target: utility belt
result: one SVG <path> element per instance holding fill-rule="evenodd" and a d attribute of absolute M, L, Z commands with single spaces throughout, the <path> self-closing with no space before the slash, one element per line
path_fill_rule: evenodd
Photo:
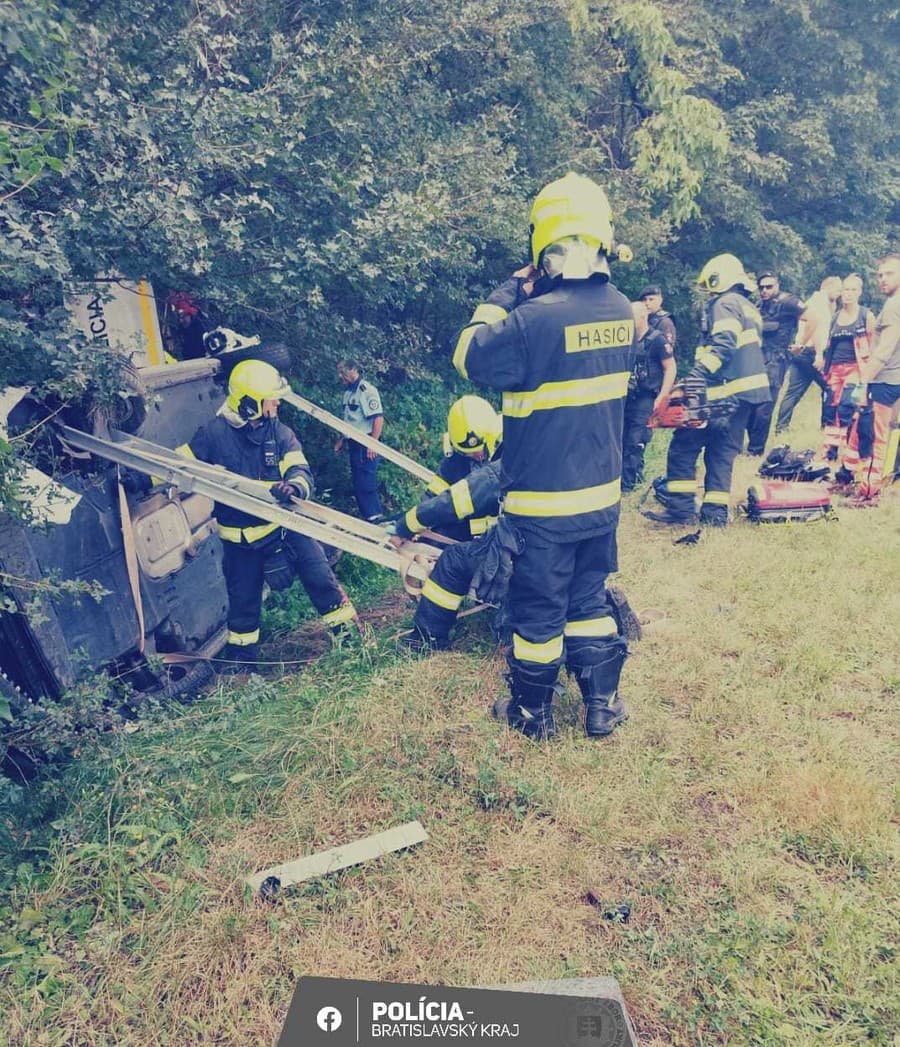
<path fill-rule="evenodd" d="M 628 380 L 628 392 L 637 392 L 657 396 L 661 388 L 661 375 L 655 382 L 652 376 L 649 365 L 645 359 L 638 359 L 635 363 Z"/>
<path fill-rule="evenodd" d="M 764 359 L 766 363 L 771 362 L 780 358 L 788 359 L 791 355 L 789 347 L 781 345 L 772 345 L 768 346 L 763 341 L 762 350 Z"/>

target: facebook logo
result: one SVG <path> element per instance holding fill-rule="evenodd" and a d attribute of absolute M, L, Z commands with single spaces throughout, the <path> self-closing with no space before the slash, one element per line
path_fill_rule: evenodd
<path fill-rule="evenodd" d="M 317 1014 L 316 1019 L 318 1027 L 323 1031 L 330 1032 L 336 1031 L 342 1023 L 342 1014 L 338 1009 L 332 1006 L 327 1006 L 320 1009 Z"/>

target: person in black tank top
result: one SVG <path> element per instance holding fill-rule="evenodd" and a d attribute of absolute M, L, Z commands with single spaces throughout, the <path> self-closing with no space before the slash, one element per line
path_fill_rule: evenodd
<path fill-rule="evenodd" d="M 861 384 L 860 367 L 868 355 L 868 342 L 872 328 L 871 312 L 858 304 L 864 286 L 858 274 L 852 274 L 843 280 L 841 298 L 842 306 L 833 319 L 825 359 L 825 377 L 829 390 L 823 412 L 824 430 L 822 455 L 829 460 L 837 460 L 846 444 L 848 430 L 857 407 L 858 389 Z"/>

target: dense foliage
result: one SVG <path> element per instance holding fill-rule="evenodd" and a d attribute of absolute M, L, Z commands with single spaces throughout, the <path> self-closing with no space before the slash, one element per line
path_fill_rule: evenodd
<path fill-rule="evenodd" d="M 523 261 L 528 200 L 541 183 L 572 168 L 591 173 L 609 188 L 620 238 L 633 245 L 637 262 L 616 277 L 633 294 L 648 277 L 661 278 L 685 329 L 691 328 L 688 283 L 708 254 L 733 249 L 751 266 L 777 265 L 793 288 L 805 291 L 828 270 L 870 272 L 897 216 L 895 13 L 885 0 L 848 8 L 832 0 L 753 0 L 737 6 L 704 1 L 537 0 L 521 8 L 500 0 L 427 6 L 402 0 L 234 0 L 139 4 L 131 0 L 31 0 L 23 5 L 0 1 L 0 385 L 25 382 L 67 394 L 115 385 L 108 362 L 74 338 L 61 302 L 64 282 L 106 273 L 149 277 L 160 297 L 173 288 L 191 290 L 228 326 L 289 342 L 295 352 L 295 379 L 310 391 L 334 396 L 333 363 L 342 354 L 353 354 L 404 397 L 403 382 L 446 374 L 447 344 L 483 289 Z"/>

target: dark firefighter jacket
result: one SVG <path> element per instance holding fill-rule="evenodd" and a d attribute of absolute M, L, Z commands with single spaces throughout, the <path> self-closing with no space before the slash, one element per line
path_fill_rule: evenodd
<path fill-rule="evenodd" d="M 769 383 L 761 347 L 762 321 L 757 308 L 745 297 L 737 291 L 729 290 L 713 298 L 706 306 L 703 321 L 705 344 L 697 348 L 693 373 L 704 378 L 707 383 L 707 396 L 710 401 L 731 397 L 752 404 L 770 401 Z"/>
<path fill-rule="evenodd" d="M 404 519 L 398 523 L 398 533 L 405 538 L 428 529 L 448 533 L 450 526 L 460 521 L 467 521 L 470 527 L 470 536 L 474 537 L 485 533 L 496 521 L 499 510 L 501 465 L 499 461 L 491 461 L 471 471 L 468 476 L 458 480 L 439 495 L 425 499 L 406 513 Z"/>
<path fill-rule="evenodd" d="M 312 474 L 300 443 L 294 432 L 277 419 L 265 420 L 255 429 L 248 423 L 235 427 L 220 413 L 210 424 L 198 430 L 191 440 L 177 449 L 180 454 L 223 467 L 248 478 L 263 481 L 266 486 L 284 480 L 296 485 L 301 497 L 310 498 L 314 489 Z M 214 511 L 220 536 L 225 541 L 253 543 L 275 531 L 279 525 L 261 520 L 249 514 L 217 502 Z"/>
<path fill-rule="evenodd" d="M 570 542 L 615 529 L 619 513 L 625 397 L 634 358 L 634 324 L 630 302 L 600 273 L 587 280 L 549 282 L 547 289 L 523 300 L 520 280 L 510 279 L 479 306 L 458 340 L 453 360 L 456 370 L 476 383 L 503 391 L 504 444 L 502 462 L 503 509 L 517 524 L 539 531 L 552 541 Z"/>

